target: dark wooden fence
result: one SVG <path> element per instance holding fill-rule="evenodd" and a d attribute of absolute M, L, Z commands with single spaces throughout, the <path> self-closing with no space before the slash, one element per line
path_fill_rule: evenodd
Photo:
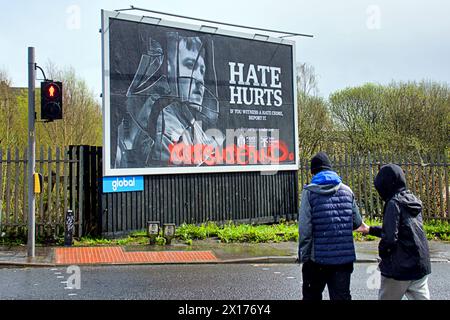
<path fill-rule="evenodd" d="M 159 221 L 163 223 L 200 223 L 211 221 L 222 223 L 227 221 L 258 223 L 276 222 L 283 218 L 290 220 L 296 219 L 298 214 L 299 196 L 303 186 L 311 180 L 309 159 L 302 159 L 299 172 L 283 171 L 266 175 L 254 172 L 202 174 L 164 175 L 144 176 L 144 192 L 102 193 L 102 147 L 74 146 L 66 148 L 39 148 L 37 152 L 36 171 L 44 176 L 44 191 L 36 197 L 36 215 L 37 235 L 43 237 L 63 235 L 65 214 L 69 208 L 75 213 L 75 236 L 94 235 L 115 236 L 146 228 L 146 221 Z M 345 155 L 332 158 L 334 169 L 353 190 L 362 213 L 367 218 L 381 217 L 383 204 L 373 186 L 373 179 L 382 165 L 392 162 L 401 165 L 406 174 L 408 186 L 424 203 L 424 218 L 449 220 L 450 192 L 448 157 L 432 156 L 421 158 L 404 156 L 400 157 L 368 154 L 360 155 Z M 0 231 L 20 235 L 26 235 L 27 221 L 27 150 L 0 150 Z"/>

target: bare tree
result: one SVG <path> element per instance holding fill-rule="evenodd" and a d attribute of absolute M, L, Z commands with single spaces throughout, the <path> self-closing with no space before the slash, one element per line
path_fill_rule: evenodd
<path fill-rule="evenodd" d="M 323 98 L 305 95 L 299 92 L 298 97 L 299 113 L 298 117 L 299 135 L 299 146 L 301 157 L 305 158 L 309 157 L 324 147 L 330 142 L 329 138 L 332 131 L 332 123 L 326 102 Z"/>
<path fill-rule="evenodd" d="M 329 134 L 332 129 L 332 124 L 328 109 L 327 102 L 322 98 L 318 96 L 318 83 L 316 74 L 313 66 L 304 63 L 297 66 L 297 99 L 298 105 L 299 147 L 301 157 L 309 157 L 327 144 Z"/>
<path fill-rule="evenodd" d="M 18 114 L 17 110 L 17 106 L 15 102 L 15 96 L 13 90 L 11 86 L 11 81 L 6 71 L 0 69 L 0 145 L 7 147 L 12 146 L 16 146 L 19 140 L 18 133 L 15 129 L 20 127 Z"/>
<path fill-rule="evenodd" d="M 318 85 L 317 76 L 314 67 L 306 63 L 302 63 L 297 65 L 297 90 L 302 94 L 309 96 L 318 96 Z"/>

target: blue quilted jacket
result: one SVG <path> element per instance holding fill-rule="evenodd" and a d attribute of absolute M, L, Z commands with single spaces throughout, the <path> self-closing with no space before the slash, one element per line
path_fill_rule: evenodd
<path fill-rule="evenodd" d="M 356 260 L 355 250 L 352 231 L 361 225 L 362 220 L 351 189 L 343 183 L 340 177 L 333 171 L 322 171 L 314 176 L 310 184 L 305 186 L 302 193 L 299 220 L 299 261 L 304 262 L 311 260 L 319 264 L 328 265 L 337 265 L 351 263 Z"/>

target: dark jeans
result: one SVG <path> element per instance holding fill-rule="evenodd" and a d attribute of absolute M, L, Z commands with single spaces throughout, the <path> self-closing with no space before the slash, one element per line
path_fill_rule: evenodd
<path fill-rule="evenodd" d="M 309 260 L 308 262 L 304 263 L 302 268 L 303 286 L 302 290 L 303 296 L 303 300 L 322 300 L 322 294 L 327 284 L 330 300 L 351 300 L 350 287 L 350 280 L 353 269 L 353 263 L 341 265 L 321 265 Z"/>

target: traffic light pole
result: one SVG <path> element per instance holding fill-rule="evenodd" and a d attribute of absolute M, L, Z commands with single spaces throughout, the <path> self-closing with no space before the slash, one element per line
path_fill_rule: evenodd
<path fill-rule="evenodd" d="M 28 257 L 35 257 L 35 203 L 34 182 L 35 160 L 35 90 L 36 72 L 35 51 L 35 47 L 28 47 L 28 240 L 27 244 L 28 248 Z"/>

